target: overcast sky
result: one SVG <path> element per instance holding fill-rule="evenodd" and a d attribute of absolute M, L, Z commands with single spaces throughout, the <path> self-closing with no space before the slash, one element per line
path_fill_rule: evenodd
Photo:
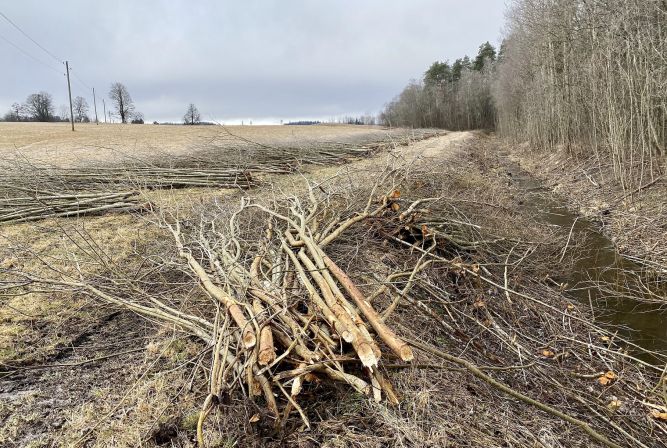
<path fill-rule="evenodd" d="M 203 119 L 230 122 L 253 119 L 255 123 L 302 118 L 327 118 L 350 114 L 377 113 L 411 78 L 419 78 L 431 62 L 475 54 L 480 43 L 488 40 L 497 45 L 503 21 L 504 4 L 503 0 L 356 0 L 136 1 L 115 0 L 106 2 L 74 1 L 1 0 L 0 10 L 55 57 L 42 50 L 0 16 L 0 113 L 4 113 L 14 101 L 23 102 L 28 94 L 43 90 L 52 93 L 57 109 L 67 101 L 66 81 L 59 60 L 69 60 L 75 75 L 72 79 L 73 96 L 86 96 L 92 108 L 92 94 L 86 86 L 96 87 L 100 118 L 102 107 L 100 99 L 107 96 L 111 81 L 124 82 L 146 120 L 180 120 L 189 102 L 197 104 Z M 27 56 L 9 42 L 40 61 Z"/>

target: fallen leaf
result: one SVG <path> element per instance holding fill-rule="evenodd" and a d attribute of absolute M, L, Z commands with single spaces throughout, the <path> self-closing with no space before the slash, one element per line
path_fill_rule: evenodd
<path fill-rule="evenodd" d="M 400 205 L 398 203 L 394 202 L 391 204 L 391 208 L 393 211 L 397 211 L 400 210 Z"/>
<path fill-rule="evenodd" d="M 652 410 L 651 413 L 652 417 L 659 420 L 666 421 L 667 421 L 667 412 L 661 412 L 657 410 Z"/>
<path fill-rule="evenodd" d="M 400 198 L 401 195 L 400 190 L 393 190 L 389 197 L 392 199 L 396 199 Z"/>
<path fill-rule="evenodd" d="M 610 371 L 608 371 L 603 375 L 598 378 L 598 382 L 602 385 L 604 386 L 612 383 L 617 377 L 617 376 L 614 372 Z"/>
<path fill-rule="evenodd" d="M 553 351 L 546 349 L 542 351 L 542 354 L 544 357 L 551 358 L 555 356 L 555 354 Z"/>
<path fill-rule="evenodd" d="M 613 399 L 607 406 L 609 410 L 615 411 L 619 409 L 622 405 L 622 403 L 620 400 L 616 399 Z"/>
<path fill-rule="evenodd" d="M 607 336 L 601 336 L 600 339 L 601 341 L 606 342 L 610 341 L 610 338 Z"/>
<path fill-rule="evenodd" d="M 567 309 L 569 310 L 573 310 L 575 309 L 575 305 L 574 305 L 570 303 L 570 304 L 567 305 Z"/>
<path fill-rule="evenodd" d="M 259 421 L 260 419 L 260 415 L 261 414 L 257 413 L 253 415 L 249 420 L 250 423 L 255 423 Z"/>

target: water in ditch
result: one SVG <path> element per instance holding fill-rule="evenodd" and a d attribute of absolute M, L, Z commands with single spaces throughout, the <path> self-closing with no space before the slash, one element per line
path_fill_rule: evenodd
<path fill-rule="evenodd" d="M 599 231 L 595 224 L 569 211 L 566 206 L 517 164 L 509 162 L 505 167 L 516 186 L 528 194 L 522 206 L 539 220 L 547 224 L 559 226 L 569 233 L 572 228 L 573 234 L 586 233 L 585 245 L 576 245 L 576 262 L 571 271 L 557 280 L 568 284 L 564 292 L 583 305 L 596 307 L 596 321 L 618 328 L 621 335 L 631 342 L 647 350 L 667 354 L 667 305 L 667 273 L 651 272 L 619 254 L 610 240 Z M 638 356 L 647 361 L 652 361 L 651 354 Z M 659 304 L 662 297 L 663 306 Z"/>

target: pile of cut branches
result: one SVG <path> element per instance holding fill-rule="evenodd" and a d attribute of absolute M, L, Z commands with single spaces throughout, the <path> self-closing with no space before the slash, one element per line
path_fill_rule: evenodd
<path fill-rule="evenodd" d="M 162 321 L 200 339 L 211 351 L 211 367 L 207 374 L 208 387 L 197 427 L 199 443 L 203 445 L 206 418 L 231 396 L 246 396 L 259 412 L 250 418 L 280 429 L 294 420 L 312 428 L 312 407 L 322 385 L 342 385 L 377 400 L 396 405 L 402 397 L 391 369 L 444 369 L 467 372 L 488 386 L 490 399 L 525 417 L 525 407 L 541 411 L 539 423 L 556 429 L 565 421 L 607 447 L 631 443 L 642 447 L 652 440 L 642 419 L 650 406 L 660 406 L 660 370 L 617 347 L 630 347 L 613 332 L 598 327 L 572 305 L 550 294 L 548 288 L 522 280 L 533 292 L 513 288 L 507 270 L 534 259 L 528 242 L 493 236 L 451 204 L 455 198 L 436 196 L 445 190 L 442 179 L 430 177 L 434 169 L 417 173 L 404 166 L 400 171 L 389 167 L 370 184 L 359 178 L 352 187 L 337 179 L 310 185 L 302 196 L 279 196 L 269 200 L 243 198 L 239 207 L 216 202 L 187 213 L 163 210 L 153 216 L 167 237 L 149 243 L 150 249 L 130 272 L 110 265 L 111 272 L 96 274 L 81 272 L 78 264 L 49 278 L 11 269 L 8 289 L 65 289 L 129 309 L 154 321 Z M 494 432 L 484 423 L 464 421 L 481 433 Z M 521 434 L 517 441 L 532 440 Z M 659 421 L 655 431 L 665 431 Z M 99 263 L 109 267 L 108 257 Z"/>
<path fill-rule="evenodd" d="M 93 167 L 65 168 L 33 166 L 26 170 L 18 170 L 5 169 L 2 178 L 4 189 L 8 192 L 19 187 L 23 190 L 34 191 L 40 190 L 73 192 L 78 191 L 115 191 L 119 189 L 136 188 L 154 189 L 196 187 L 229 188 L 239 188 L 246 189 L 255 185 L 250 173 L 241 170 L 228 168 L 167 168 L 151 166 Z"/>
<path fill-rule="evenodd" d="M 98 214 L 111 210 L 121 211 L 134 210 L 141 205 L 135 200 L 139 193 L 135 191 L 129 191 L 114 193 L 93 193 L 61 194 L 43 191 L 27 191 L 23 196 L 0 198 L 0 225 L 32 221 L 48 218 L 59 217 L 69 217 Z"/>
<path fill-rule="evenodd" d="M 1 166 L 0 185 L 0 224 L 15 223 L 54 217 L 66 217 L 105 212 L 111 210 L 140 209 L 142 205 L 128 190 L 190 188 L 194 187 L 213 188 L 248 189 L 258 185 L 255 174 L 285 174 L 297 170 L 304 164 L 329 165 L 339 164 L 395 146 L 406 145 L 415 140 L 429 138 L 440 134 L 423 130 L 399 139 L 359 144 L 340 142 L 311 142 L 302 147 L 275 147 L 252 141 L 232 134 L 223 127 L 235 144 L 242 143 L 242 147 L 237 148 L 229 147 L 229 142 L 225 142 L 226 147 L 217 149 L 214 142 L 186 156 L 156 156 L 151 160 L 129 160 L 118 166 L 85 166 L 70 168 L 33 164 L 22 160 L 4 161 Z"/>
<path fill-rule="evenodd" d="M 203 145 L 193 147 L 196 153 L 174 159 L 175 166 L 192 166 L 193 162 L 201 166 L 219 166 L 236 167 L 253 172 L 293 172 L 308 164 L 317 165 L 338 165 L 363 157 L 441 135 L 445 135 L 443 131 L 430 129 L 393 129 L 384 134 L 376 135 L 374 139 L 357 142 L 343 141 L 300 141 L 295 144 L 268 144 L 248 139 L 234 133 L 228 128 L 222 125 L 222 130 L 217 137 Z"/>

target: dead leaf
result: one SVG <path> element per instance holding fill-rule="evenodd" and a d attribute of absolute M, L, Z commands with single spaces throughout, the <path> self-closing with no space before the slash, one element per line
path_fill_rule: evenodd
<path fill-rule="evenodd" d="M 399 210 L 400 210 L 400 205 L 398 203 L 394 202 L 391 205 L 391 209 L 396 212 Z"/>
<path fill-rule="evenodd" d="M 259 413 L 255 413 L 249 420 L 249 423 L 255 423 L 259 421 L 260 419 L 260 415 Z"/>
<path fill-rule="evenodd" d="M 574 305 L 570 303 L 567 306 L 567 310 L 573 310 L 575 309 L 575 305 Z"/>
<path fill-rule="evenodd" d="M 617 376 L 614 372 L 610 371 L 609 371 L 604 374 L 604 375 L 599 377 L 598 380 L 599 383 L 604 386 L 611 384 L 617 377 Z"/>
<path fill-rule="evenodd" d="M 615 411 L 619 409 L 622 405 L 622 403 L 620 400 L 616 399 L 615 399 L 611 401 L 610 402 L 607 406 L 611 411 Z"/>
<path fill-rule="evenodd" d="M 321 383 L 321 379 L 316 375 L 310 372 L 304 375 L 304 380 L 307 382 Z"/>
<path fill-rule="evenodd" d="M 400 198 L 401 194 L 399 190 L 393 190 L 389 197 L 392 199 L 396 199 Z"/>
<path fill-rule="evenodd" d="M 661 412 L 655 409 L 651 411 L 651 414 L 653 418 L 664 421 L 667 421 L 667 412 Z"/>
<path fill-rule="evenodd" d="M 555 355 L 555 353 L 553 351 L 546 349 L 542 351 L 542 355 L 545 357 L 549 358 L 553 358 Z"/>
<path fill-rule="evenodd" d="M 611 339 L 607 336 L 602 336 L 601 335 L 600 340 L 604 342 L 609 342 L 610 340 Z"/>

